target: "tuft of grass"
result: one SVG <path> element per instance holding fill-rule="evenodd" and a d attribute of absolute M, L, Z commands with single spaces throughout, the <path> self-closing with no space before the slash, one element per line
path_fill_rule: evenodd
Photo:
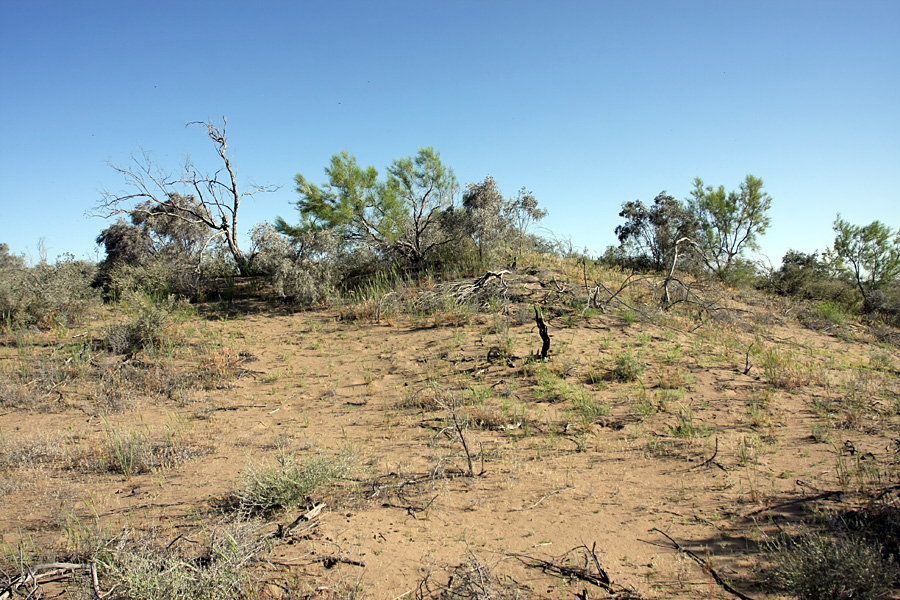
<path fill-rule="evenodd" d="M 241 365 L 244 361 L 244 356 L 230 348 L 221 348 L 204 355 L 197 366 L 197 380 L 201 388 L 205 390 L 229 389 L 242 370 Z"/>
<path fill-rule="evenodd" d="M 128 478 L 140 474 L 166 468 L 171 468 L 200 454 L 199 450 L 188 443 L 184 432 L 179 424 L 169 427 L 163 440 L 153 439 L 147 430 L 142 429 L 122 430 L 115 429 L 104 419 L 106 441 L 100 465 L 105 465 L 107 471 L 121 474 Z"/>
<path fill-rule="evenodd" d="M 619 312 L 619 315 L 625 323 L 629 324 L 633 324 L 639 322 L 640 318 L 638 314 L 631 310 L 627 309 L 624 309 Z"/>
<path fill-rule="evenodd" d="M 142 350 L 155 350 L 171 345 L 171 341 L 165 331 L 174 313 L 185 305 L 171 296 L 161 299 L 155 299 L 147 294 L 133 293 L 128 295 L 127 306 L 132 315 L 126 322 L 107 325 L 103 331 L 107 345 L 114 354 L 133 354 Z"/>
<path fill-rule="evenodd" d="M 846 324 L 852 319 L 852 315 L 848 312 L 844 306 L 836 302 L 830 301 L 823 301 L 816 304 L 814 310 L 815 314 L 820 318 L 833 325 L 841 326 Z"/>
<path fill-rule="evenodd" d="M 766 379 L 771 386 L 788 391 L 793 391 L 799 388 L 810 384 L 811 379 L 809 371 L 804 372 L 801 362 L 797 356 L 791 351 L 782 352 L 775 347 L 762 349 L 762 365 Z"/>
<path fill-rule="evenodd" d="M 699 437 L 708 437 L 711 432 L 710 427 L 701 420 L 695 418 L 692 409 L 681 406 L 679 410 L 678 422 L 674 425 L 670 426 L 671 433 L 676 437 L 688 439 L 693 439 Z"/>
<path fill-rule="evenodd" d="M 310 498 L 316 491 L 348 473 L 352 466 L 353 456 L 349 451 L 335 456 L 320 455 L 310 456 L 301 460 L 293 453 L 282 452 L 275 464 L 265 465 L 257 465 L 251 461 L 246 468 L 242 489 L 234 494 L 233 503 L 238 513 L 247 517 L 260 515 L 265 516 L 280 510 L 288 510 L 313 504 Z"/>
<path fill-rule="evenodd" d="M 594 397 L 585 390 L 581 390 L 580 393 L 575 394 L 572 398 L 573 411 L 584 424 L 596 423 L 598 419 L 609 414 L 611 409 L 610 405 L 606 402 L 602 403 L 597 401 Z"/>
<path fill-rule="evenodd" d="M 632 382 L 643 378 L 646 368 L 645 364 L 636 358 L 630 350 L 625 350 L 616 357 L 614 366 L 608 376 L 610 380 L 621 382 Z"/>

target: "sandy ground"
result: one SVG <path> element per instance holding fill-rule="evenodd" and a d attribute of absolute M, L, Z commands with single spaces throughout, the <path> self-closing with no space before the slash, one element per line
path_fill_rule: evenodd
<path fill-rule="evenodd" d="M 541 598 L 605 597 L 597 587 L 527 566 L 522 556 L 566 564 L 565 555 L 580 547 L 591 548 L 617 589 L 632 589 L 647 598 L 731 598 L 709 571 L 675 548 L 662 532 L 692 551 L 736 589 L 755 598 L 769 597 L 758 587 L 759 539 L 773 529 L 772 518 L 793 522 L 816 511 L 853 503 L 851 490 L 863 484 L 839 468 L 866 452 L 888 463 L 897 420 L 886 407 L 898 401 L 897 353 L 861 336 L 841 337 L 805 329 L 773 307 L 735 303 L 734 318 L 713 320 L 695 330 L 689 319 L 662 316 L 652 325 L 616 312 L 550 316 L 551 358 L 545 364 L 528 360 L 540 344 L 533 318 L 485 313 L 347 321 L 331 310 L 291 313 L 260 308 L 218 319 L 210 310 L 171 326 L 180 343 L 169 363 L 192 373 L 210 352 L 242 357 L 236 371 L 223 377 L 219 389 L 186 388 L 173 396 L 138 395 L 124 411 L 99 414 L 77 379 L 59 386 L 49 408 L 0 407 L 0 433 L 6 458 L 5 494 L 0 497 L 0 534 L 8 553 L 25 544 L 34 550 L 70 547 L 79 530 L 153 529 L 166 539 L 195 537 L 220 516 L 224 500 L 241 487 L 249 464 L 270 466 L 280 456 L 354 456 L 350 474 L 308 501 L 328 504 L 309 532 L 279 540 L 258 567 L 268 578 L 300 578 L 320 595 L 357 586 L 366 598 L 393 599 L 413 592 L 426 575 L 445 583 L 452 567 L 474 559 Z M 88 457 L 107 443 L 112 431 L 142 432 L 155 441 L 174 435 L 198 454 L 194 458 L 129 476 L 90 468 Z M 630 352 L 645 369 L 639 381 L 617 381 L 610 376 L 618 356 Z M 864 386 L 872 409 L 846 423 L 847 386 Z M 448 404 L 470 418 L 464 434 L 473 463 L 473 477 Z M 267 516 L 266 532 L 294 521 L 308 506 Z M 36 334 L 30 352 L 41 353 L 61 342 L 59 333 Z M 765 351 L 778 352 L 786 379 L 773 386 L 776 373 L 765 368 Z M 40 448 L 51 456 L 12 461 L 12 448 Z M 8 343 L 1 351 L 7 377 L 22 350 Z M 601 408 L 588 419 L 577 409 L 578 402 Z M 346 559 L 326 569 L 322 557 Z M 63 343 L 84 332 L 72 330 L 62 335 Z"/>

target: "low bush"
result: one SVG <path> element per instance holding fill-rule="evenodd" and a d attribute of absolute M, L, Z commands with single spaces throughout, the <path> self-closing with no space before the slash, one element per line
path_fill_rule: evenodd
<path fill-rule="evenodd" d="M 608 375 L 609 379 L 620 382 L 631 382 L 641 379 L 644 375 L 646 367 L 643 363 L 634 356 L 631 351 L 624 351 L 616 357 L 615 363 L 613 368 Z"/>
<path fill-rule="evenodd" d="M 251 236 L 254 247 L 251 263 L 254 270 L 270 279 L 276 295 L 291 302 L 302 305 L 311 305 L 322 301 L 332 293 L 337 272 L 337 238 L 329 232 L 313 230 L 298 234 L 298 238 L 293 240 L 281 234 L 270 223 L 262 223 L 253 229 Z"/>
<path fill-rule="evenodd" d="M 0 315 L 9 327 L 33 326 L 48 328 L 58 325 L 68 326 L 81 322 L 98 299 L 98 294 L 91 286 L 97 266 L 89 262 L 76 260 L 70 255 L 64 255 L 53 265 L 43 262 L 33 267 L 26 267 L 23 260 L 14 260 L 8 256 L 0 262 Z"/>
<path fill-rule="evenodd" d="M 132 314 L 126 322 L 107 325 L 103 332 L 108 347 L 114 354 L 131 354 L 141 350 L 160 348 L 166 340 L 165 328 L 169 324 L 172 314 L 184 305 L 172 296 L 157 300 L 145 294 L 135 292 L 130 294 L 127 299 L 127 308 Z"/>
<path fill-rule="evenodd" d="M 764 549 L 769 553 L 773 564 L 767 579 L 771 587 L 789 594 L 801 600 L 849 600 L 859 598 L 874 600 L 892 598 L 896 587 L 900 582 L 900 569 L 892 557 L 884 557 L 881 546 L 860 536 L 846 532 L 818 531 L 804 528 L 799 534 L 791 536 L 782 534 L 764 544 Z"/>
<path fill-rule="evenodd" d="M 245 472 L 243 488 L 234 494 L 232 502 L 238 513 L 246 517 L 261 515 L 267 515 L 282 509 L 291 509 L 313 505 L 310 496 L 320 488 L 345 475 L 351 467 L 352 456 L 346 452 L 337 456 L 317 455 L 301 459 L 291 453 L 283 453 L 274 465 L 258 465 L 250 462 Z"/>

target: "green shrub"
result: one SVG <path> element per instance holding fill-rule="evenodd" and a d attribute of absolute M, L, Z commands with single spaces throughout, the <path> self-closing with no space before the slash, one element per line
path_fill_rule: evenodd
<path fill-rule="evenodd" d="M 575 413 L 586 424 L 594 423 L 601 417 L 608 415 L 610 411 L 610 407 L 608 403 L 600 403 L 595 399 L 586 391 L 582 390 L 581 393 L 576 393 L 572 398 L 572 402 Z"/>
<path fill-rule="evenodd" d="M 136 292 L 129 294 L 127 306 L 132 315 L 126 322 L 107 325 L 103 331 L 107 345 L 113 353 L 120 354 L 132 353 L 142 350 L 160 348 L 167 340 L 165 329 L 171 319 L 171 315 L 184 304 L 171 296 L 159 300 L 155 300 L 147 295 Z"/>
<path fill-rule="evenodd" d="M 844 325 L 852 318 L 845 307 L 838 302 L 825 300 L 815 305 L 815 312 L 817 316 L 834 325 Z"/>
<path fill-rule="evenodd" d="M 195 263 L 187 264 L 185 257 L 161 255 L 148 258 L 139 263 L 118 262 L 111 265 L 102 267 L 97 282 L 105 290 L 106 296 L 112 299 L 120 299 L 136 294 L 141 294 L 158 297 L 165 297 L 172 294 L 191 298 L 198 290 L 200 283 L 200 273 L 197 272 Z"/>
<path fill-rule="evenodd" d="M 329 296 L 337 276 L 338 238 L 329 231 L 311 230 L 297 233 L 294 240 L 282 235 L 269 223 L 262 223 L 253 229 L 251 236 L 254 247 L 251 263 L 254 270 L 266 276 L 271 282 L 277 296 L 300 305 L 308 305 L 320 302 Z"/>

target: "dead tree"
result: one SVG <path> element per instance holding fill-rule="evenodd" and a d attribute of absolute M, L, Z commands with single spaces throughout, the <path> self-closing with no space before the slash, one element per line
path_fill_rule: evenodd
<path fill-rule="evenodd" d="M 539 332 L 540 337 L 542 341 L 542 346 L 538 355 L 541 360 L 546 360 L 550 349 L 550 338 L 547 325 L 543 318 L 542 312 L 539 306 L 536 303 L 533 307 L 535 312 L 535 319 Z"/>
<path fill-rule="evenodd" d="M 223 117 L 221 127 L 211 122 L 192 122 L 187 125 L 203 125 L 223 166 L 212 174 L 199 172 L 190 158 L 186 159 L 180 176 L 171 176 L 143 150 L 139 156 L 132 156 L 131 164 L 125 167 L 110 163 L 111 167 L 123 176 L 132 193 L 112 193 L 104 190 L 100 201 L 90 214 L 107 218 L 119 215 L 145 213 L 149 216 L 153 210 L 162 210 L 173 217 L 193 224 L 204 225 L 214 232 L 207 240 L 200 252 L 201 262 L 205 248 L 219 236 L 223 237 L 241 274 L 246 276 L 250 271 L 249 261 L 240 248 L 237 237 L 238 216 L 241 201 L 260 192 L 276 191 L 276 186 L 251 186 L 249 190 L 241 192 L 238 186 L 234 167 L 227 153 L 228 147 L 226 135 L 227 118 Z M 190 198 L 190 202 L 171 202 L 176 197 Z"/>

